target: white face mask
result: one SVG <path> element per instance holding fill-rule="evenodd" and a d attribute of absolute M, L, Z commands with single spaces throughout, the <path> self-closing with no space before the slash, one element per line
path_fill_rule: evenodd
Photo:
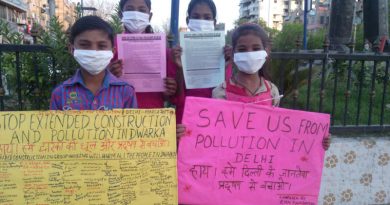
<path fill-rule="evenodd" d="M 109 50 L 100 51 L 92 50 L 81 50 L 75 49 L 73 55 L 76 61 L 79 63 L 82 68 L 92 75 L 96 75 L 100 73 L 106 69 L 110 62 L 113 57 L 113 52 Z"/>
<path fill-rule="evenodd" d="M 234 56 L 234 62 L 237 66 L 239 70 L 240 71 L 249 74 L 254 74 L 258 72 L 263 66 L 266 61 L 266 57 L 268 56 L 266 51 L 262 50 L 260 51 L 249 52 L 235 53 Z"/>
<path fill-rule="evenodd" d="M 205 32 L 213 31 L 215 30 L 214 23 L 214 21 L 206 20 L 189 19 L 188 27 L 190 30 L 191 31 L 196 32 L 207 31 Z"/>
<path fill-rule="evenodd" d="M 126 29 L 132 33 L 141 33 L 145 31 L 146 27 L 150 25 L 149 19 L 150 17 L 150 15 L 148 14 L 136 11 L 124 11 L 123 14 L 122 22 L 126 28 Z"/>

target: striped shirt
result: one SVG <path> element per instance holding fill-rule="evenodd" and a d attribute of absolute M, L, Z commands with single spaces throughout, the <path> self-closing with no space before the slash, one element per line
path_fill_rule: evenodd
<path fill-rule="evenodd" d="M 137 108 L 137 101 L 135 95 L 134 88 L 125 82 L 118 79 L 108 71 L 106 71 L 102 86 L 95 96 L 85 85 L 79 69 L 76 73 L 72 78 L 65 81 L 52 92 L 50 107 L 51 110 L 106 110 L 126 108 Z"/>

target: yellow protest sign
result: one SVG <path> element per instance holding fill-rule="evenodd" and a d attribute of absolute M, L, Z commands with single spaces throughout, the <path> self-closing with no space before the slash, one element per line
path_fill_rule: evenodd
<path fill-rule="evenodd" d="M 57 112 L 53 111 L 41 112 L 0 112 L 0 204 L 35 204 L 43 205 L 56 204 L 88 204 L 92 205 L 115 204 L 177 204 L 176 142 L 176 123 L 174 109 L 160 109 L 158 110 L 129 110 Z"/>

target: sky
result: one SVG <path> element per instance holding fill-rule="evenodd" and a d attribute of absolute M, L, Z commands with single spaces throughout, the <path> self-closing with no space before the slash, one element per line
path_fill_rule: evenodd
<path fill-rule="evenodd" d="M 217 8 L 217 23 L 226 23 L 226 30 L 231 30 L 234 26 L 234 22 L 238 19 L 239 15 L 239 0 L 214 0 Z M 162 28 L 162 25 L 170 19 L 171 11 L 171 0 L 152 0 L 152 9 L 153 15 L 151 23 L 153 27 L 157 27 Z M 187 8 L 190 0 L 180 0 L 180 9 L 179 22 L 179 26 L 182 27 L 187 26 L 185 21 Z M 119 3 L 119 0 L 96 0 L 99 1 L 104 1 L 105 3 L 114 4 Z M 70 0 L 76 3 L 81 1 L 80 0 Z M 88 7 L 88 0 L 84 0 L 85 3 Z"/>

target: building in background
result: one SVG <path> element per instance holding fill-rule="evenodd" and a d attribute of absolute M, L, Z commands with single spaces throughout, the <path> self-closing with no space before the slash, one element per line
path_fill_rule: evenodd
<path fill-rule="evenodd" d="M 240 19 L 243 18 L 247 19 L 252 22 L 260 20 L 263 20 L 269 28 L 273 28 L 278 30 L 282 29 L 284 23 L 303 23 L 304 13 L 304 0 L 240 0 Z M 308 30 L 316 30 L 321 28 L 325 28 L 329 25 L 330 5 L 330 0 L 312 0 L 312 4 L 309 5 L 308 20 Z"/>
<path fill-rule="evenodd" d="M 276 29 L 281 30 L 283 25 L 284 9 L 285 9 L 284 4 L 284 0 L 240 0 L 240 19 L 247 19 L 250 21 L 257 21 L 260 19 L 266 23 L 267 27 Z"/>
<path fill-rule="evenodd" d="M 310 31 L 321 29 L 327 29 L 329 25 L 330 19 L 330 0 L 317 0 L 313 6 L 312 10 L 309 12 L 308 17 L 308 30 L 312 30 Z"/>
<path fill-rule="evenodd" d="M 45 28 L 48 26 L 49 22 L 48 5 L 47 0 L 27 0 L 28 9 L 27 14 L 28 33 L 29 33 L 31 29 L 34 24 L 37 25 L 42 26 L 40 27 Z"/>
<path fill-rule="evenodd" d="M 27 15 L 28 25 L 36 24 L 40 25 L 43 29 L 47 28 L 50 19 L 49 14 L 49 6 L 47 0 L 27 0 L 28 8 Z M 68 0 L 55 0 L 55 15 L 63 26 L 66 31 L 75 21 L 76 15 L 75 8 L 76 10 L 76 5 Z"/>
<path fill-rule="evenodd" d="M 283 3 L 283 21 L 286 22 L 303 22 L 303 14 L 304 6 L 303 1 L 305 0 L 284 0 Z"/>
<path fill-rule="evenodd" d="M 0 19 L 1 19 L 9 23 L 10 27 L 11 30 L 14 31 L 25 32 L 26 28 L 27 30 L 26 23 L 26 13 L 28 9 L 27 4 L 22 0 L 0 0 Z"/>
<path fill-rule="evenodd" d="M 71 2 L 68 0 L 57 0 L 55 1 L 56 7 L 55 15 L 58 17 L 59 22 L 61 22 L 64 27 L 65 30 L 68 30 L 75 21 L 76 19 L 76 7 L 75 3 Z"/>

